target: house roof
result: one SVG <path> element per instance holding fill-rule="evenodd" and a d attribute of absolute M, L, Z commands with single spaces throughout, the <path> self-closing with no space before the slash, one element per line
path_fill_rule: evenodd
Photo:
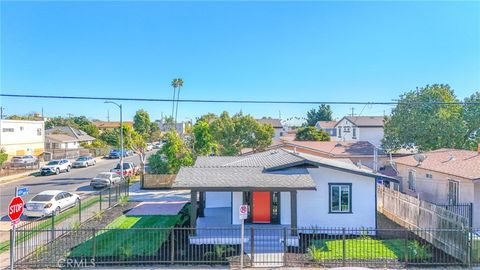
<path fill-rule="evenodd" d="M 119 128 L 120 126 L 120 122 L 118 121 L 95 121 L 93 122 L 92 122 L 96 127 L 100 129 L 109 128 Z M 123 123 L 124 125 L 133 126 L 133 122 L 131 121 L 123 121 Z"/>
<path fill-rule="evenodd" d="M 338 121 L 318 121 L 317 124 L 318 127 L 323 128 L 334 128 L 336 126 L 337 122 Z"/>
<path fill-rule="evenodd" d="M 307 169 L 296 167 L 302 165 L 319 166 L 371 177 L 383 177 L 395 180 L 396 179 L 376 173 L 364 168 L 360 168 L 351 163 L 308 155 L 301 153 L 294 153 L 290 151 L 282 149 L 276 149 L 244 156 L 226 157 L 198 157 L 194 167 L 182 167 L 177 175 L 176 179 L 173 184 L 173 188 L 181 188 L 213 190 L 223 190 L 227 189 L 236 190 L 242 190 L 250 188 L 265 189 L 315 189 L 316 186 Z"/>
<path fill-rule="evenodd" d="M 262 124 L 269 124 L 274 128 L 283 128 L 283 126 L 280 119 L 264 118 L 260 119 L 256 119 L 257 121 L 258 122 Z"/>
<path fill-rule="evenodd" d="M 45 137 L 47 141 L 59 142 L 60 143 L 74 142 L 78 142 L 79 140 L 75 138 L 68 135 L 62 134 L 45 134 Z"/>
<path fill-rule="evenodd" d="M 346 119 L 353 123 L 355 125 L 359 127 L 383 127 L 384 125 L 384 121 L 385 117 L 383 116 L 346 116 L 337 122 L 336 127 L 341 121 L 341 120 Z"/>
<path fill-rule="evenodd" d="M 69 136 L 75 139 L 80 142 L 88 141 L 92 141 L 96 139 L 85 132 L 79 129 L 74 128 L 69 126 L 58 126 L 46 130 L 45 133 L 47 135 L 61 135 L 61 134 Z"/>
<path fill-rule="evenodd" d="M 422 153 L 426 158 L 420 165 L 414 158 L 414 156 L 408 156 L 395 159 L 395 163 L 406 165 L 411 167 L 434 171 L 460 177 L 475 180 L 480 179 L 480 153 L 474 151 L 455 149 L 438 149 L 438 150 Z"/>
<path fill-rule="evenodd" d="M 293 140 L 284 142 L 284 146 L 288 146 L 307 149 L 308 150 L 314 151 L 334 157 L 344 157 L 367 156 L 374 156 L 374 145 L 367 141 L 345 142 L 347 141 L 297 141 Z M 378 155 L 387 155 L 384 151 L 379 149 L 377 151 Z"/>

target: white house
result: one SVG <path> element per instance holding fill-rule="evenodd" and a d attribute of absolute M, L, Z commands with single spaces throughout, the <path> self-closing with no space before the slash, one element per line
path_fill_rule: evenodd
<path fill-rule="evenodd" d="M 85 132 L 79 129 L 67 126 L 59 126 L 46 130 L 45 141 L 45 148 L 49 151 L 56 149 L 76 149 L 80 148 L 80 143 L 90 143 L 96 139 Z"/>
<path fill-rule="evenodd" d="M 2 120 L 0 122 L 0 148 L 3 148 L 10 157 L 18 155 L 33 155 L 37 156 L 42 154 L 44 151 L 45 136 L 44 131 L 44 121 L 16 120 Z"/>
<path fill-rule="evenodd" d="M 257 121 L 258 122 L 262 124 L 268 124 L 272 126 L 274 130 L 274 135 L 273 139 L 278 140 L 282 136 L 285 129 L 280 119 L 264 118 L 260 118 L 262 119 L 256 119 Z"/>
<path fill-rule="evenodd" d="M 173 185 L 173 189 L 191 189 L 191 226 L 198 228 L 237 226 L 241 223 L 239 216 L 239 207 L 243 204 L 249 205 L 248 219 L 245 221 L 249 224 L 270 224 L 290 227 L 293 235 L 302 228 L 321 227 L 353 227 L 376 228 L 376 178 L 387 178 L 392 181 L 396 179 L 361 168 L 349 162 L 338 161 L 306 154 L 277 149 L 245 156 L 229 157 L 199 157 L 194 166 L 181 168 Z M 209 242 L 207 238 L 193 238 L 196 243 Z"/>
<path fill-rule="evenodd" d="M 335 126 L 337 130 L 335 137 L 331 137 L 331 141 L 367 141 L 378 147 L 381 145 L 381 141 L 384 135 L 384 116 L 347 116 L 339 120 Z"/>

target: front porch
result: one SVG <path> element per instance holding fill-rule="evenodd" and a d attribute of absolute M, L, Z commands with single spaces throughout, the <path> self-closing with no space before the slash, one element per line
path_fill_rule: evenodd
<path fill-rule="evenodd" d="M 241 244 L 241 224 L 231 224 L 232 207 L 219 207 L 217 208 L 204 208 L 204 216 L 196 218 L 196 234 L 189 237 L 190 244 Z M 290 224 L 245 224 L 244 229 L 244 236 L 245 252 L 249 253 L 253 247 L 253 243 L 256 248 L 255 252 L 265 253 L 272 252 L 278 252 L 283 251 L 286 246 L 298 246 L 299 238 L 292 230 Z"/>

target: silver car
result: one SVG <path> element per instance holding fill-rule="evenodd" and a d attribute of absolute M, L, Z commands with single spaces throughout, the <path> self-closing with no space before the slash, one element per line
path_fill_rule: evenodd
<path fill-rule="evenodd" d="M 96 163 L 95 159 L 89 156 L 80 156 L 77 160 L 73 162 L 72 167 L 76 168 L 79 167 L 83 167 L 94 166 Z"/>
<path fill-rule="evenodd" d="M 106 187 L 117 184 L 122 181 L 121 180 L 121 176 L 113 172 L 103 172 L 98 174 L 91 180 L 90 184 L 93 188 L 97 188 Z"/>
<path fill-rule="evenodd" d="M 13 167 L 22 167 L 29 166 L 37 164 L 38 160 L 37 158 L 31 155 L 24 155 L 22 156 L 15 156 L 11 159 L 10 166 Z"/>

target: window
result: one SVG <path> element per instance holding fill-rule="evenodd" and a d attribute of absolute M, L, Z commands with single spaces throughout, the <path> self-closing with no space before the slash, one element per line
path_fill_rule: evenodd
<path fill-rule="evenodd" d="M 343 127 L 339 126 L 338 129 L 338 138 L 341 138 L 342 135 L 341 130 L 342 132 L 341 128 Z"/>
<path fill-rule="evenodd" d="M 448 185 L 448 203 L 454 205 L 455 205 L 458 203 L 459 197 L 459 182 L 453 180 L 449 180 Z"/>
<path fill-rule="evenodd" d="M 41 128 L 37 128 L 37 136 L 41 136 L 42 134 L 42 129 Z"/>
<path fill-rule="evenodd" d="M 20 126 L 20 131 L 23 131 L 24 129 L 24 127 L 22 126 Z"/>
<path fill-rule="evenodd" d="M 354 127 L 352 127 L 352 138 L 355 139 L 356 139 L 356 128 Z"/>
<path fill-rule="evenodd" d="M 431 179 L 433 178 L 432 174 L 428 173 L 426 173 L 426 178 Z"/>
<path fill-rule="evenodd" d="M 349 133 L 350 131 L 350 126 L 345 126 L 344 125 L 343 130 L 345 133 Z"/>
<path fill-rule="evenodd" d="M 329 213 L 352 213 L 351 204 L 351 184 L 329 184 Z"/>
<path fill-rule="evenodd" d="M 408 189 L 414 191 L 415 191 L 415 171 L 411 170 L 408 173 Z"/>
<path fill-rule="evenodd" d="M 3 128 L 3 132 L 14 132 L 14 129 L 12 128 Z"/>

